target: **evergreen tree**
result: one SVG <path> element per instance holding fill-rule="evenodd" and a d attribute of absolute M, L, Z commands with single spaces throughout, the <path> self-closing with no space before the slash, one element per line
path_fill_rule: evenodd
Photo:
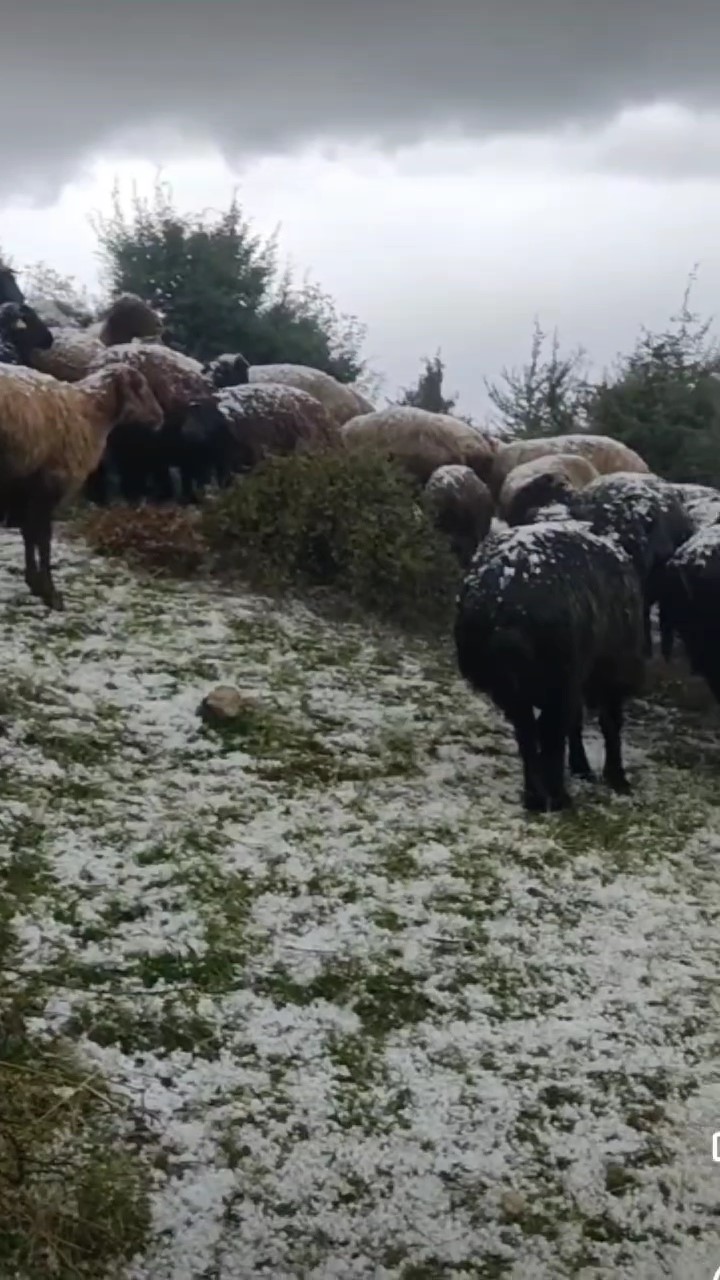
<path fill-rule="evenodd" d="M 692 273 L 678 314 L 672 317 L 667 328 L 657 333 L 643 329 L 632 352 L 618 361 L 614 374 L 600 380 L 588 402 L 588 422 L 593 430 L 611 435 L 637 450 L 653 470 L 671 480 L 720 484 L 720 347 L 711 334 L 711 321 L 700 318 L 690 307 L 690 295 L 696 276 Z"/>
<path fill-rule="evenodd" d="M 138 293 L 164 314 L 168 341 L 203 361 L 225 352 L 242 351 L 251 363 L 286 362 L 307 364 L 353 382 L 364 370 L 361 348 L 366 332 L 355 318 L 339 315 L 332 300 L 315 285 L 295 285 L 289 274 L 279 272 L 275 237 L 265 241 L 250 228 L 235 197 L 223 213 L 182 214 L 173 205 L 170 189 L 158 182 L 152 202 L 135 195 L 130 216 L 124 212 L 116 189 L 111 217 L 96 216 L 93 220 L 110 295 L 126 290 Z"/>
<path fill-rule="evenodd" d="M 496 412 L 496 425 L 501 434 L 513 437 L 530 437 L 563 434 L 581 429 L 585 419 L 585 403 L 588 387 L 586 376 L 586 357 L 582 348 L 578 348 L 566 355 L 562 355 L 557 331 L 553 333 L 547 350 L 548 336 L 535 320 L 529 360 L 520 368 L 502 368 L 500 382 L 486 381 L 488 396 Z"/>
<path fill-rule="evenodd" d="M 443 384 L 445 373 L 445 365 L 439 350 L 433 358 L 423 357 L 422 368 L 415 387 L 403 389 L 398 400 L 399 404 L 412 406 L 436 413 L 454 414 L 458 394 L 446 397 L 443 393 Z"/>

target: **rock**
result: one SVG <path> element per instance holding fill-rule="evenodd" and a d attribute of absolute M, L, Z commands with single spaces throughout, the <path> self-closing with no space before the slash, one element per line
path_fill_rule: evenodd
<path fill-rule="evenodd" d="M 214 726 L 228 725 L 258 710 L 258 700 L 251 695 L 243 694 L 236 688 L 232 686 L 218 686 L 205 696 L 199 707 L 198 713 L 205 723 Z"/>
<path fill-rule="evenodd" d="M 524 1216 L 527 1211 L 527 1202 L 521 1194 L 511 1189 L 502 1193 L 500 1200 L 501 1209 L 505 1218 L 509 1220 L 516 1220 Z"/>

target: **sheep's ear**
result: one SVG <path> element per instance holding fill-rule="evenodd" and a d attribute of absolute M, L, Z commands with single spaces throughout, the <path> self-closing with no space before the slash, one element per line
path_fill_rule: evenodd
<path fill-rule="evenodd" d="M 13 326 L 15 331 L 22 331 L 27 329 L 27 324 L 22 318 L 18 318 Z"/>

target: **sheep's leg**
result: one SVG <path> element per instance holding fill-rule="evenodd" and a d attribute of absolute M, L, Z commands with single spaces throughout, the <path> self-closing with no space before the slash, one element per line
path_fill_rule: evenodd
<path fill-rule="evenodd" d="M 606 696 L 599 711 L 599 721 L 605 744 L 605 761 L 603 775 L 605 783 L 620 794 L 630 794 L 631 788 L 623 768 L 622 750 L 623 707 L 621 698 L 614 694 Z"/>
<path fill-rule="evenodd" d="M 21 530 L 24 546 L 25 572 L 25 582 L 31 593 L 36 596 L 40 595 L 40 581 L 36 557 L 36 549 L 33 525 L 23 520 Z"/>
<path fill-rule="evenodd" d="M 646 596 L 643 609 L 644 643 L 644 654 L 646 658 L 652 657 L 653 648 L 652 643 L 652 635 L 651 612 L 652 604 Z"/>
<path fill-rule="evenodd" d="M 674 642 L 674 627 L 670 611 L 667 606 L 661 602 L 659 609 L 659 616 L 661 643 L 661 652 L 663 657 L 666 662 L 670 661 L 672 657 Z"/>
<path fill-rule="evenodd" d="M 108 504 L 109 491 L 107 466 L 104 459 L 88 478 L 84 487 L 84 493 L 87 500 L 96 505 L 104 507 Z"/>
<path fill-rule="evenodd" d="M 512 715 L 512 721 L 518 748 L 522 760 L 524 781 L 523 794 L 523 805 L 528 812 L 545 812 L 547 808 L 547 798 L 541 773 L 537 736 L 537 727 L 532 707 L 528 707 Z"/>
<path fill-rule="evenodd" d="M 55 587 L 52 576 L 51 561 L 52 537 L 52 521 L 50 512 L 44 511 L 38 516 L 35 532 L 35 539 L 39 555 L 39 581 L 40 589 L 39 594 L 49 609 L 60 611 L 64 610 L 64 603 L 62 595 Z"/>
<path fill-rule="evenodd" d="M 572 801 L 565 787 L 565 767 L 566 745 L 568 738 L 568 719 L 563 706 L 557 703 L 552 703 L 541 710 L 538 722 L 541 767 L 548 797 L 550 811 L 557 811 L 571 807 Z"/>
<path fill-rule="evenodd" d="M 569 767 L 571 775 L 590 781 L 594 781 L 594 776 L 586 754 L 583 738 L 583 714 L 581 708 L 570 726 L 569 737 Z"/>

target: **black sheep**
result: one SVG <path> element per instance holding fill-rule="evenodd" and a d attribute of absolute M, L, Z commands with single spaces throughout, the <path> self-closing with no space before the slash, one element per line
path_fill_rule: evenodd
<path fill-rule="evenodd" d="M 249 361 L 240 353 L 226 353 L 205 364 L 204 372 L 209 379 L 214 390 L 219 390 L 247 384 L 249 380 Z"/>
<path fill-rule="evenodd" d="M 665 567 L 659 595 L 660 628 L 662 653 L 666 660 L 670 660 L 674 632 L 682 639 L 692 670 L 705 679 L 715 699 L 720 703 L 720 523 L 700 530 L 679 549 Z"/>
<path fill-rule="evenodd" d="M 600 535 L 613 535 L 635 565 L 644 593 L 645 652 L 648 657 L 652 652 L 650 613 L 657 598 L 665 564 L 675 552 L 696 531 L 691 517 L 671 485 L 656 476 L 630 473 L 617 473 L 596 479 L 582 489 L 563 495 L 560 499 L 573 519 L 587 523 L 593 532 Z M 541 510 L 538 518 L 543 519 L 545 513 Z"/>
<path fill-rule="evenodd" d="M 25 302 L 25 297 L 17 282 L 15 273 L 11 268 L 0 262 L 0 305 L 6 303 L 13 303 L 17 305 L 23 305 Z"/>
<path fill-rule="evenodd" d="M 0 307 L 0 364 L 21 365 L 30 365 L 31 352 L 38 349 L 47 350 L 52 346 L 53 340 L 52 333 L 40 318 L 32 307 L 25 303 L 5 302 Z"/>
<path fill-rule="evenodd" d="M 481 544 L 460 593 L 455 627 L 455 641 L 459 671 L 474 689 L 488 695 L 513 725 L 524 772 L 524 807 L 530 811 L 560 810 L 572 804 L 565 785 L 565 756 L 568 743 L 570 771 L 577 776 L 591 777 L 582 737 L 583 704 L 597 710 L 605 744 L 604 781 L 618 793 L 630 790 L 623 766 L 621 743 L 624 700 L 639 690 L 643 673 L 643 612 L 641 587 L 629 557 L 609 539 L 598 537 L 573 520 L 544 522 L 497 533 Z"/>

